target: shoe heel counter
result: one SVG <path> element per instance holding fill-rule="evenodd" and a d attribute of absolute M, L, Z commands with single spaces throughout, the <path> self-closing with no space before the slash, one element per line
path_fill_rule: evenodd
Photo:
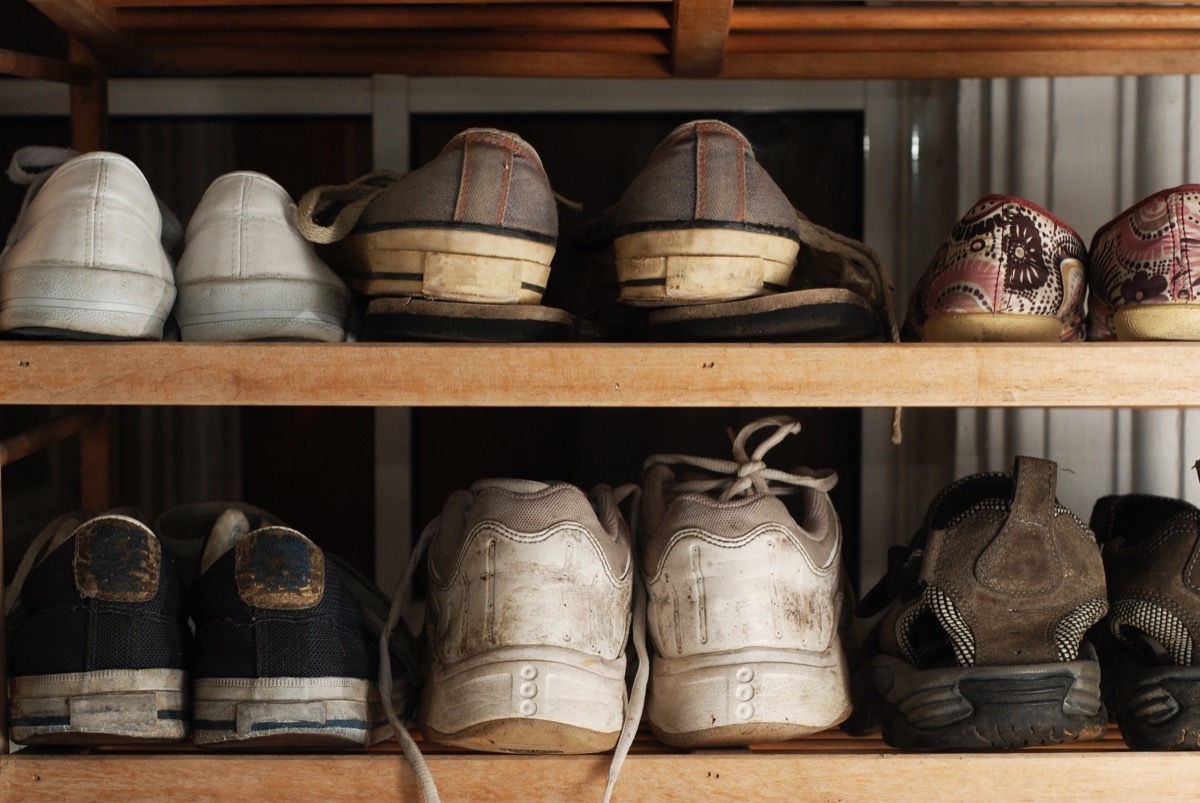
<path fill-rule="evenodd" d="M 324 556 L 320 549 L 296 532 L 284 527 L 265 527 L 242 539 L 234 546 L 236 583 L 239 596 L 247 606 L 269 610 L 301 610 L 313 608 L 320 603 L 325 593 L 326 579 Z"/>
<path fill-rule="evenodd" d="M 550 185 L 539 158 L 531 147 L 513 135 L 491 130 L 472 130 L 464 135 L 462 146 L 462 162 L 453 218 L 454 222 L 483 226 L 493 229 L 505 228 L 519 230 L 542 240 L 556 240 L 558 231 L 557 210 Z"/>

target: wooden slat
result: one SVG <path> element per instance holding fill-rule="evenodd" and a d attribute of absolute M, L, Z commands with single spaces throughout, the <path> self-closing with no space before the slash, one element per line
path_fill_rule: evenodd
<path fill-rule="evenodd" d="M 110 66 L 134 66 L 144 63 L 145 57 L 132 37 L 120 29 L 115 20 L 115 11 L 105 8 L 99 8 L 90 0 L 28 0 L 31 4 L 72 37 L 82 42 Z"/>
<path fill-rule="evenodd" d="M 657 32 L 541 32 L 437 31 L 415 32 L 377 31 L 202 31 L 145 31 L 140 39 L 147 47 L 236 48 L 325 51 L 352 50 L 384 50 L 467 51 L 474 50 L 550 52 L 636 53 L 666 55 L 669 49 L 665 34 Z"/>
<path fill-rule="evenodd" d="M 634 5 L 611 6 L 600 4 L 514 4 L 499 6 L 379 6 L 305 7 L 278 9 L 247 7 L 204 9 L 118 9 L 114 12 L 119 26 L 131 29 L 195 29 L 206 28 L 229 29 L 243 28 L 264 29 L 444 29 L 515 28 L 533 30 L 667 30 L 670 26 L 669 9 L 656 6 Z"/>
<path fill-rule="evenodd" d="M 744 31 L 731 34 L 727 48 L 728 53 L 905 52 L 941 52 L 978 50 L 995 51 L 1024 51 L 1183 50 L 1200 48 L 1200 30 L 1190 31 L 1081 31 L 1065 35 L 1061 32 L 1035 31 L 917 31 L 827 32 L 786 31 L 782 32 Z"/>
<path fill-rule="evenodd" d="M 91 82 L 92 72 L 85 67 L 60 60 L 0 49 L 0 74 L 17 76 L 64 83 L 81 84 Z"/>
<path fill-rule="evenodd" d="M 253 0 L 249 2 L 245 0 L 94 0 L 97 6 L 120 8 L 173 8 L 247 6 L 321 6 L 410 5 L 475 5 L 528 4 L 531 0 Z M 626 4 L 669 3 L 673 0 L 601 0 L 607 4 Z M 576 4 L 594 4 L 598 0 L 552 0 L 555 5 Z M 1117 0 L 1099 0 L 1103 2 L 1114 2 Z"/>
<path fill-rule="evenodd" d="M 799 800 L 923 801 L 934 800 L 984 800 L 1029 801 L 1098 799 L 1171 801 L 1193 800 L 1200 777 L 1200 762 L 1185 754 L 1076 750 L 979 754 L 791 754 L 714 751 L 692 754 L 631 755 L 624 765 L 612 800 L 693 803 L 700 801 L 753 801 L 789 803 Z M 173 799 L 257 801 L 270 800 L 420 800 L 414 778 L 402 756 L 382 753 L 337 755 L 192 755 L 16 755 L 0 757 L 0 798 L 7 800 L 89 800 L 98 798 L 124 801 Z M 478 754 L 428 755 L 427 760 L 444 801 L 522 800 L 535 801 L 600 800 L 610 755 L 521 757 Z"/>
<path fill-rule="evenodd" d="M 1132 29 L 1171 29 L 1200 27 L 1200 6 L 1074 7 L 1054 4 L 1043 7 L 1008 7 L 986 6 L 971 7 L 915 6 L 819 6 L 735 5 L 731 24 L 733 30 L 903 30 L 1057 30 L 1068 32 L 1079 30 Z"/>
<path fill-rule="evenodd" d="M 72 84 L 69 91 L 71 138 L 72 147 L 82 153 L 107 148 L 109 125 L 107 81 L 107 70 L 87 46 L 74 37 L 69 37 L 69 54 L 72 61 L 85 67 L 91 75 L 91 81 L 81 84 Z"/>
<path fill-rule="evenodd" d="M 733 0 L 675 0 L 672 30 L 672 73 L 681 77 L 717 77 L 720 73 L 729 34 Z"/>
<path fill-rule="evenodd" d="M 100 423 L 100 413 L 95 410 L 82 410 L 66 414 L 43 424 L 0 440 L 0 465 L 7 465 L 36 453 Z"/>
<path fill-rule="evenodd" d="M 1171 343 L 1007 344 L 658 344 L 510 344 L 481 346 L 466 344 L 43 343 L 0 341 L 0 404 L 478 406 L 540 406 L 841 407 L 941 406 L 1200 407 L 1200 344 Z"/>
<path fill-rule="evenodd" d="M 294 73 L 301 64 L 306 72 L 322 74 L 401 74 L 420 75 L 546 77 L 666 78 L 670 76 L 664 57 L 635 53 L 468 51 L 399 51 L 389 48 L 381 50 L 359 49 L 338 51 L 202 47 L 156 48 L 156 64 L 165 71 L 234 71 L 244 73 Z"/>

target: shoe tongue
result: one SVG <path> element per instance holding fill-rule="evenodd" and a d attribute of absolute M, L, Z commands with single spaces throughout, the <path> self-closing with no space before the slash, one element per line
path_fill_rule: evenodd
<path fill-rule="evenodd" d="M 529 480 L 497 478 L 479 480 L 472 484 L 469 489 L 472 494 L 477 494 L 486 489 L 493 488 L 519 493 L 532 493 L 544 490 L 550 487 L 547 483 Z"/>
<path fill-rule="evenodd" d="M 250 525 L 248 519 L 242 511 L 235 508 L 230 508 L 223 512 L 214 524 L 205 546 L 200 565 L 200 574 L 205 573 L 211 565 L 236 544 L 250 534 Z"/>

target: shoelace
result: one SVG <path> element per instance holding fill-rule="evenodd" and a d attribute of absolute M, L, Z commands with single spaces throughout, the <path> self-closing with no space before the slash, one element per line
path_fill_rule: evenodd
<path fill-rule="evenodd" d="M 401 178 L 400 174 L 390 171 L 376 171 L 362 176 L 346 184 L 318 186 L 305 193 L 296 205 L 296 224 L 302 235 L 312 243 L 327 244 L 339 241 L 351 232 L 366 208 L 372 201 Z M 337 212 L 332 222 L 326 225 L 317 222 L 316 217 L 333 205 L 344 204 Z"/>
<path fill-rule="evenodd" d="M 434 519 L 425 528 L 419 537 L 404 573 L 397 584 L 388 617 L 380 637 L 380 666 L 378 684 L 386 715 L 396 734 L 404 754 L 413 770 L 426 803 L 441 803 L 434 779 L 421 751 L 398 716 L 392 701 L 392 670 L 390 654 L 387 646 L 394 630 L 397 626 L 416 571 L 437 532 L 440 519 Z M 603 803 L 609 803 L 623 764 L 636 735 L 642 717 L 648 684 L 649 668 L 645 631 L 645 592 L 634 552 L 630 557 L 633 587 L 631 635 L 638 663 L 626 707 L 625 719 L 613 755 L 607 775 Z M 640 491 L 636 485 L 628 484 L 613 490 L 617 505 L 632 496 L 631 533 L 636 533 Z"/>
<path fill-rule="evenodd" d="M 20 221 L 30 203 L 42 186 L 61 164 L 81 154 L 74 149 L 45 146 L 26 146 L 15 151 L 7 169 L 7 175 L 13 183 L 28 187 L 17 217 Z M 172 254 L 184 236 L 183 227 L 177 216 L 155 195 L 162 222 L 161 242 L 166 253 Z M 8 235 L 6 246 L 11 245 L 15 239 L 18 227 L 14 225 Z"/>
<path fill-rule="evenodd" d="M 797 420 L 788 416 L 774 416 L 760 419 L 744 427 L 733 440 L 733 461 L 673 454 L 653 455 L 644 464 L 644 471 L 655 464 L 689 466 L 722 476 L 680 481 L 672 485 L 672 493 L 692 492 L 707 493 L 720 491 L 718 500 L 724 502 L 751 491 L 779 496 L 795 493 L 802 487 L 828 492 L 837 484 L 837 473 L 830 469 L 818 471 L 802 468 L 787 472 L 767 467 L 762 459 L 768 451 L 789 435 L 799 433 L 801 426 Z M 769 427 L 776 428 L 752 453 L 747 453 L 746 444 L 752 434 Z"/>
<path fill-rule="evenodd" d="M 11 582 L 4 592 L 4 610 L 7 616 L 11 616 L 19 599 L 21 591 L 28 575 L 48 550 L 49 545 L 62 531 L 65 525 L 69 523 L 72 530 L 80 523 L 73 518 L 69 519 L 64 517 L 57 527 L 45 527 L 34 539 L 26 550 Z"/>

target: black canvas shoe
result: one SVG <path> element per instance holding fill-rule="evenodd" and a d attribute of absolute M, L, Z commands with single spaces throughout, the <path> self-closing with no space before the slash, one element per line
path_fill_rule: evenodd
<path fill-rule="evenodd" d="M 1127 744 L 1136 749 L 1200 750 L 1200 653 L 1195 643 L 1200 634 L 1200 562 L 1196 558 L 1200 543 L 1200 510 L 1185 501 L 1149 495 L 1104 496 L 1094 506 L 1091 524 L 1101 542 L 1108 584 L 1110 613 L 1099 631 L 1105 692 Z"/>
<path fill-rule="evenodd" d="M 954 482 L 937 496 L 910 547 L 892 547 L 887 576 L 861 600 L 857 613 L 865 618 L 884 612 L 863 645 L 868 660 L 853 674 L 854 711 L 846 729 L 859 735 L 881 725 L 886 743 L 910 749 L 1005 749 L 1102 738 L 1108 719 L 1101 700 L 1099 662 L 1084 633 L 1106 613 L 1105 583 L 1099 548 L 1091 529 L 1055 500 L 1057 465 L 1051 461 L 1017 456 L 1012 473 L 979 474 Z"/>
<path fill-rule="evenodd" d="M 365 746 L 389 733 L 373 678 L 377 667 L 376 653 L 365 629 L 362 608 L 337 571 L 329 565 L 323 552 L 299 531 L 280 525 L 267 525 L 252 531 L 245 513 L 233 507 L 216 518 L 205 546 L 193 592 L 192 616 L 196 631 L 194 674 L 194 740 L 199 747 L 320 746 Z"/>
<path fill-rule="evenodd" d="M 130 516 L 67 514 L 50 523 L 30 548 L 5 597 L 9 630 L 10 724 L 12 741 L 22 744 L 95 744 L 177 741 L 188 737 L 188 633 L 180 583 L 153 530 Z"/>

